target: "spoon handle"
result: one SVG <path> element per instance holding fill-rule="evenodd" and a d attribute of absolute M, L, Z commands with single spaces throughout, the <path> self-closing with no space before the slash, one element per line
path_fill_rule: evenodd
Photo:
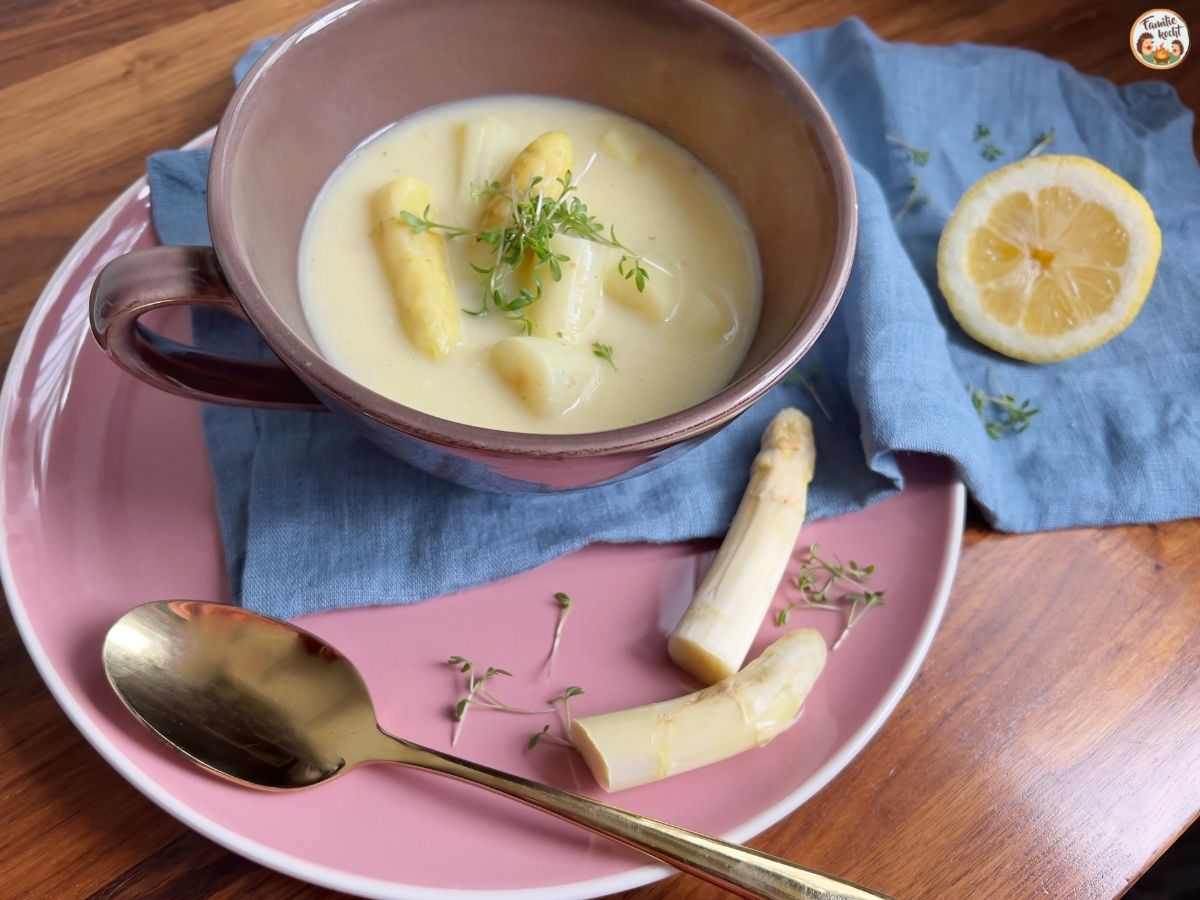
<path fill-rule="evenodd" d="M 382 759 L 429 770 L 477 785 L 518 800 L 606 836 L 743 897 L 782 900 L 888 900 L 887 896 L 761 852 L 694 832 L 533 781 L 505 773 L 386 735 L 394 743 L 380 754 Z"/>

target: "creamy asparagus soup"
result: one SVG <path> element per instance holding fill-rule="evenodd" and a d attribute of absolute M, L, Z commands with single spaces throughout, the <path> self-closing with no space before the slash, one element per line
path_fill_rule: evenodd
<path fill-rule="evenodd" d="M 366 142 L 333 173 L 312 207 L 301 244 L 300 283 L 306 315 L 322 352 L 336 367 L 375 391 L 417 409 L 451 420 L 509 431 L 572 434 L 627 426 L 682 410 L 718 392 L 730 379 L 745 355 L 758 315 L 760 278 L 753 239 L 742 213 L 721 184 L 686 150 L 641 123 L 595 106 L 555 98 L 502 95 L 434 107 L 392 126 Z"/>

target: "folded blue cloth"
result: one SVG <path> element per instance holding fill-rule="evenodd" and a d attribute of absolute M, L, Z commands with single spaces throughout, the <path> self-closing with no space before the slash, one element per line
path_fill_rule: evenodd
<path fill-rule="evenodd" d="M 814 519 L 858 509 L 903 487 L 896 452 L 910 450 L 949 456 L 989 522 L 1007 532 L 1166 520 L 1200 515 L 1200 171 L 1192 150 L 1192 118 L 1170 86 L 1154 81 L 1119 87 L 1028 51 L 975 46 L 923 47 L 883 42 L 855 19 L 834 28 L 779 37 L 772 43 L 813 86 L 838 125 L 852 158 L 859 197 L 860 231 L 853 275 L 839 309 L 801 371 L 820 365 L 815 387 L 833 420 L 826 420 L 801 382 L 784 383 L 712 440 L 668 467 L 628 482 L 571 495 L 498 496 L 458 488 L 396 462 L 324 414 L 204 408 L 204 421 L 217 484 L 227 560 L 234 593 L 246 606 L 283 618 L 335 607 L 415 601 L 525 570 L 592 541 L 672 541 L 722 534 L 733 514 L 763 425 L 781 406 L 797 405 L 811 413 L 820 452 L 809 506 Z M 936 286 L 935 250 L 942 227 L 965 188 L 988 172 L 1021 156 L 1050 128 L 1057 138 L 1046 152 L 1088 155 L 1118 172 L 1146 195 L 1163 230 L 1163 251 L 1155 285 L 1137 321 L 1117 339 L 1075 360 L 1040 367 L 1006 359 L 976 344 L 954 323 Z M 205 243 L 205 151 L 157 153 L 148 163 L 155 225 L 164 243 Z M 1002 389 L 1041 408 L 1027 431 L 991 440 L 972 405 L 968 386 Z M 208 349 L 247 354 L 268 352 L 249 328 L 217 313 L 196 311 L 195 342 Z M 1003 154 L 989 162 L 973 138 L 981 122 Z M 924 203 L 892 222 L 910 194 L 912 175 L 919 175 Z M 932 151 L 921 167 L 888 134 Z"/>

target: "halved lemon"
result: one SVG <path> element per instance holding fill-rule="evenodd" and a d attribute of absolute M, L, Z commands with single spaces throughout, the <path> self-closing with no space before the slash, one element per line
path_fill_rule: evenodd
<path fill-rule="evenodd" d="M 1010 357 L 1035 362 L 1061 361 L 1095 348 L 1128 327 L 1139 311 L 1152 284 L 1161 248 L 1161 234 L 1149 204 L 1140 193 L 1116 173 L 1090 159 L 1066 154 L 1020 160 L 985 176 L 968 189 L 947 222 L 938 247 L 938 283 L 956 320 L 975 340 Z"/>

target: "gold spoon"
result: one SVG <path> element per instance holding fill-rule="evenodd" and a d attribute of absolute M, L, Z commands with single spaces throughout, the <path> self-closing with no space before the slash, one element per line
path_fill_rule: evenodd
<path fill-rule="evenodd" d="M 501 793 L 613 839 L 742 896 L 815 900 L 878 900 L 884 896 L 772 856 L 460 759 L 390 736 L 379 727 L 366 686 L 355 667 L 333 647 L 298 627 L 224 604 L 178 600 L 149 603 L 124 614 L 110 630 L 103 646 L 103 661 L 111 686 L 133 714 L 164 741 L 213 773 L 247 786 L 275 790 L 311 787 L 368 762 L 392 762 L 436 772 Z"/>

